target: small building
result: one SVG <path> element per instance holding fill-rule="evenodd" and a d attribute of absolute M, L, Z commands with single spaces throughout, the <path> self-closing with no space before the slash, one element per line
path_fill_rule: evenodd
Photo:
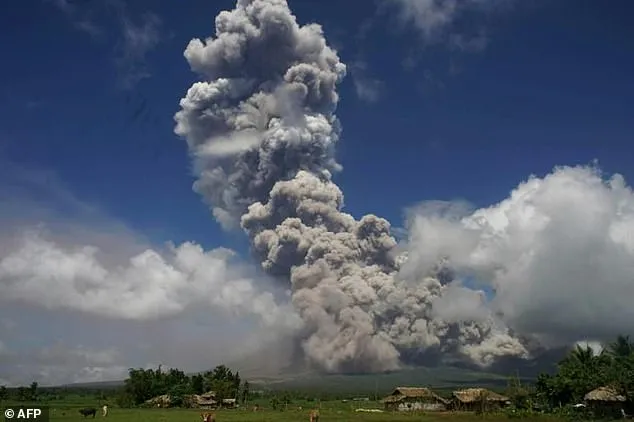
<path fill-rule="evenodd" d="M 226 398 L 221 401 L 221 406 L 224 408 L 229 409 L 233 409 L 238 407 L 237 400 L 234 398 Z"/>
<path fill-rule="evenodd" d="M 446 410 L 449 401 L 432 392 L 430 389 L 417 387 L 397 387 L 391 394 L 383 399 L 385 410 L 410 411 L 441 411 Z"/>
<path fill-rule="evenodd" d="M 198 408 L 205 409 L 214 409 L 217 407 L 218 403 L 216 399 L 216 393 L 213 391 L 209 391 L 199 395 L 195 396 L 196 404 Z"/>
<path fill-rule="evenodd" d="M 467 389 L 459 390 L 452 392 L 451 407 L 452 409 L 462 411 L 490 411 L 499 409 L 504 407 L 511 402 L 509 398 L 484 388 L 469 388 Z"/>
<path fill-rule="evenodd" d="M 170 395 L 165 394 L 163 395 L 157 396 L 147 400 L 144 404 L 145 407 L 168 408 L 171 407 L 172 400 Z"/>
<path fill-rule="evenodd" d="M 584 400 L 595 417 L 601 417 L 605 416 L 610 417 L 622 417 L 626 400 L 626 398 L 622 395 L 613 387 L 605 386 L 607 387 L 600 387 L 591 391 L 584 396 Z"/>

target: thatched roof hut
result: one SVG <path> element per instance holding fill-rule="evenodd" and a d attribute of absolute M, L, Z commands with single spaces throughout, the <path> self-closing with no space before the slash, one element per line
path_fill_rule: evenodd
<path fill-rule="evenodd" d="M 618 418 L 623 416 L 623 409 L 627 398 L 622 395 L 614 388 L 610 386 L 604 386 L 591 391 L 584 396 L 584 399 L 592 410 L 592 412 L 595 417 L 603 417 Z"/>
<path fill-rule="evenodd" d="M 213 399 L 209 398 L 205 398 L 201 396 L 197 396 L 196 399 L 196 403 L 198 407 L 212 407 L 217 405 L 217 401 Z"/>
<path fill-rule="evenodd" d="M 443 402 L 447 402 L 447 400 L 436 394 L 428 388 L 416 387 L 397 387 L 391 394 L 384 399 L 384 401 L 392 401 L 396 400 L 400 398 L 432 398 L 439 401 Z"/>
<path fill-rule="evenodd" d="M 509 402 L 509 398 L 507 397 L 484 388 L 469 388 L 467 389 L 459 390 L 452 392 L 452 404 L 454 408 L 462 410 L 483 410 L 482 407 L 488 408 L 495 407 L 502 407 Z"/>
<path fill-rule="evenodd" d="M 387 410 L 444 410 L 449 402 L 445 399 L 439 396 L 427 388 L 417 387 L 397 387 L 391 394 L 382 400 Z"/>
<path fill-rule="evenodd" d="M 213 391 L 209 391 L 199 395 L 194 395 L 196 406 L 200 408 L 215 408 L 218 404 L 216 397 L 216 393 Z"/>
<path fill-rule="evenodd" d="M 467 389 L 454 391 L 451 396 L 462 403 L 470 403 L 477 402 L 483 399 L 483 398 L 490 402 L 501 402 L 503 403 L 509 401 L 509 398 L 484 388 L 469 388 Z"/>
<path fill-rule="evenodd" d="M 157 396 L 150 399 L 146 400 L 145 405 L 147 407 L 154 407 L 167 408 L 171 406 L 171 396 L 166 394 L 158 396 Z"/>
<path fill-rule="evenodd" d="M 584 397 L 584 400 L 590 402 L 602 402 L 607 403 L 611 402 L 616 403 L 622 403 L 626 401 L 626 398 L 622 395 L 619 394 L 617 390 L 611 387 L 607 386 L 605 387 L 600 387 L 587 393 Z"/>

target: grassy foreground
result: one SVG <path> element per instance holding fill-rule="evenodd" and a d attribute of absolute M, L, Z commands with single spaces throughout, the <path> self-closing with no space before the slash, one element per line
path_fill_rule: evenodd
<path fill-rule="evenodd" d="M 423 421 L 430 422 L 483 422 L 513 422 L 506 414 L 493 414 L 479 415 L 469 412 L 390 412 L 372 413 L 354 411 L 359 408 L 370 409 L 383 409 L 382 403 L 377 401 L 359 402 L 344 402 L 337 400 L 317 402 L 309 402 L 302 400 L 295 401 L 282 410 L 272 410 L 266 400 L 256 400 L 247 406 L 237 409 L 215 411 L 217 421 L 263 422 L 308 421 L 310 409 L 319 408 L 321 422 L 367 421 L 404 422 Z M 28 405 L 38 406 L 47 405 L 50 410 L 50 422 L 198 422 L 202 422 L 200 414 L 210 410 L 173 408 L 169 409 L 147 408 L 121 408 L 110 405 L 107 418 L 100 415 L 103 402 L 92 397 L 83 397 L 70 395 L 61 400 L 33 403 L 4 402 L 0 404 L 0 410 L 7 406 Z M 539 421 L 544 422 L 562 422 L 562 419 L 551 415 L 538 415 L 540 416 L 522 418 L 521 422 Z M 95 418 L 81 416 L 78 411 L 81 407 L 95 407 L 98 412 Z M 256 403 L 262 409 L 254 413 L 251 407 Z"/>
<path fill-rule="evenodd" d="M 369 413 L 338 409 L 322 409 L 320 413 L 320 421 L 384 421 L 389 422 L 432 421 L 452 421 L 461 422 L 480 421 L 484 420 L 493 422 L 498 421 L 510 421 L 506 415 L 493 415 L 479 416 L 472 413 L 455 413 L 445 412 L 441 413 L 399 412 Z M 110 409 L 107 419 L 99 415 L 95 419 L 101 422 L 107 421 L 112 422 L 201 422 L 199 409 Z M 258 412 L 244 410 L 221 410 L 216 412 L 217 422 L 228 421 L 260 422 L 287 421 L 309 421 L 308 409 L 299 410 L 295 409 L 286 411 L 263 410 Z M 74 409 L 65 411 L 57 410 L 51 412 L 51 422 L 62 422 L 83 420 L 84 418 Z M 534 419 L 546 422 L 557 420 L 553 418 L 543 416 Z M 532 419 L 522 419 L 527 422 Z M 92 420 L 91 416 L 87 420 Z"/>

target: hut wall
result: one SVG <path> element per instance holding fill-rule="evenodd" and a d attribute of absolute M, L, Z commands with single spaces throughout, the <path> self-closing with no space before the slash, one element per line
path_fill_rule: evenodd
<path fill-rule="evenodd" d="M 587 401 L 588 405 L 594 416 L 599 417 L 613 417 L 622 418 L 622 414 L 621 412 L 624 407 L 623 402 L 611 401 Z"/>
<path fill-rule="evenodd" d="M 453 400 L 451 407 L 456 410 L 460 411 L 464 411 L 475 412 L 480 411 L 484 408 L 485 411 L 495 411 L 500 409 L 504 407 L 504 403 L 499 401 L 488 401 L 483 405 L 481 401 L 462 402 L 458 400 Z"/>
<path fill-rule="evenodd" d="M 409 411 L 441 411 L 446 410 L 445 404 L 436 400 L 432 399 L 412 397 L 413 398 L 404 398 L 397 402 L 385 403 L 386 410 Z"/>

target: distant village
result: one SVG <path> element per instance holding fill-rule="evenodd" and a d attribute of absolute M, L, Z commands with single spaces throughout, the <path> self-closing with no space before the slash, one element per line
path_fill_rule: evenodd
<path fill-rule="evenodd" d="M 411 412 L 415 411 L 434 412 L 454 411 L 483 413 L 499 411 L 516 405 L 511 397 L 506 396 L 485 388 L 470 388 L 452 391 L 450 398 L 445 398 L 426 387 L 398 387 L 380 401 L 383 405 L 383 409 L 368 409 L 360 407 L 354 410 L 371 412 L 382 411 L 394 411 Z M 600 387 L 587 393 L 582 403 L 577 403 L 573 407 L 580 409 L 585 409 L 604 414 L 608 413 L 619 414 L 625 417 L 629 416 L 625 411 L 626 397 L 618 393 L 615 389 L 608 387 Z M 237 398 L 219 398 L 213 390 L 199 395 L 195 394 L 187 396 L 180 407 L 214 410 L 221 409 L 236 409 L 240 407 Z M 168 408 L 174 406 L 170 395 L 166 394 L 149 399 L 144 403 L 143 407 Z M 370 397 L 356 397 L 351 399 L 343 399 L 342 402 L 370 402 Z M 264 410 L 258 405 L 253 405 L 253 411 Z M 533 405 L 533 410 L 537 411 L 541 410 L 539 405 Z"/>
<path fill-rule="evenodd" d="M 588 419 L 607 418 L 630 418 L 634 411 L 634 343 L 626 336 L 621 336 L 598 353 L 589 347 L 576 346 L 558 365 L 555 373 L 541 373 L 534 382 L 521 384 L 518 376 L 510 377 L 506 389 L 470 388 L 457 388 L 453 391 L 425 386 L 398 386 L 380 400 L 377 393 L 373 399 L 360 395 L 345 399 L 322 387 L 315 386 L 309 391 L 254 391 L 248 381 L 241 378 L 240 374 L 223 365 L 202 373 L 188 375 L 177 369 L 131 369 L 123 387 L 109 392 L 108 399 L 100 392 L 99 405 L 113 404 L 120 408 L 193 408 L 215 410 L 277 411 L 311 409 L 344 409 L 357 412 L 457 412 L 494 413 L 504 412 L 510 415 L 527 415 L 546 414 Z M 30 387 L 8 388 L 0 386 L 0 402 L 49 402 L 62 399 L 63 391 L 39 389 L 35 381 Z"/>

